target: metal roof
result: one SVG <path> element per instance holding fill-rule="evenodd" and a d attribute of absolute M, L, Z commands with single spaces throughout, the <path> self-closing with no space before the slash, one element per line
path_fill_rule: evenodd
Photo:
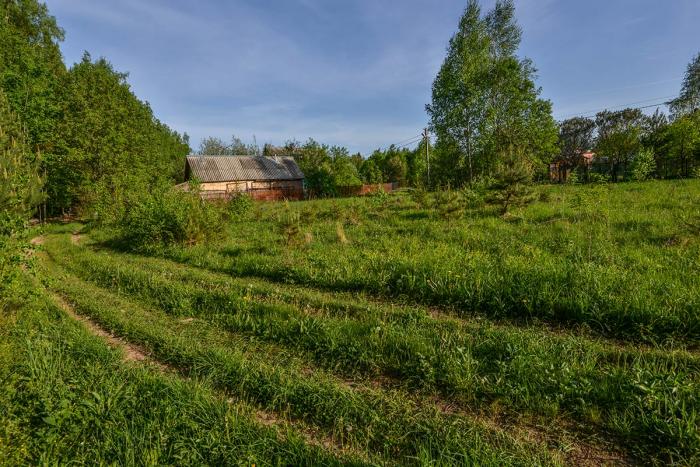
<path fill-rule="evenodd" d="M 292 157 L 286 156 L 266 157 L 244 156 L 195 156 L 187 156 L 188 174 L 190 178 L 195 178 L 202 182 L 249 181 L 295 180 L 303 179 L 304 175 Z"/>

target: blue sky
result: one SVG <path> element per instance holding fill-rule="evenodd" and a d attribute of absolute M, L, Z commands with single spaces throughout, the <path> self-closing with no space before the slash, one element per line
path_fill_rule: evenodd
<path fill-rule="evenodd" d="M 130 73 L 129 81 L 139 98 L 149 101 L 158 117 L 172 128 L 190 135 L 194 150 L 205 135 L 228 139 L 233 133 L 245 140 L 281 144 L 290 139 L 304 140 L 309 137 L 365 153 L 416 136 L 427 123 L 425 104 L 430 101 L 430 86 L 444 57 L 446 45 L 467 2 L 463 0 L 47 0 L 50 10 L 67 33 L 61 48 L 69 65 L 79 60 L 84 50 L 110 60 L 117 70 Z M 632 103 L 646 105 L 677 95 L 686 65 L 700 48 L 700 0 L 516 0 L 519 22 L 523 29 L 521 55 L 531 58 L 539 70 L 537 83 L 553 104 L 556 119 Z M 485 9 L 490 8 L 495 0 L 482 0 Z"/>

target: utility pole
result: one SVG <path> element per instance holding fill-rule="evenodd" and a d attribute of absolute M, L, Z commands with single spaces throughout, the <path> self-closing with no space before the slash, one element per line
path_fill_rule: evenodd
<path fill-rule="evenodd" d="M 425 128 L 423 134 L 425 140 L 426 148 L 427 171 L 428 185 L 429 189 L 431 185 L 430 182 L 430 161 L 429 144 L 430 144 L 428 128 Z"/>

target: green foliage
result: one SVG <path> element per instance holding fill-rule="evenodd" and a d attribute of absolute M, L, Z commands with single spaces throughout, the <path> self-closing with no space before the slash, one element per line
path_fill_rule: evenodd
<path fill-rule="evenodd" d="M 363 181 L 369 184 L 378 184 L 383 182 L 383 175 L 374 158 L 370 158 L 363 163 L 361 167 L 360 171 Z"/>
<path fill-rule="evenodd" d="M 642 149 L 634 158 L 631 165 L 630 174 L 630 178 L 635 181 L 642 181 L 650 179 L 654 173 L 656 166 L 653 150 L 647 149 Z"/>
<path fill-rule="evenodd" d="M 22 251 L 26 222 L 33 209 L 42 199 L 41 191 L 42 181 L 37 173 L 38 159 L 29 149 L 24 131 L 21 129 L 19 121 L 11 110 L 4 93 L 0 87 L 0 311 L 8 294 L 8 289 L 12 286 L 20 264 L 23 260 Z"/>
<path fill-rule="evenodd" d="M 331 153 L 332 161 L 331 165 L 333 174 L 333 182 L 336 187 L 350 187 L 359 186 L 363 184 L 357 167 L 344 148 L 334 147 L 336 148 L 331 148 Z"/>
<path fill-rule="evenodd" d="M 459 192 L 449 189 L 436 192 L 435 197 L 435 206 L 440 217 L 448 220 L 461 218 L 464 214 L 462 200 Z"/>
<path fill-rule="evenodd" d="M 554 160 L 564 165 L 564 168 L 573 171 L 584 163 L 583 154 L 594 147 L 594 135 L 596 128 L 596 122 L 588 118 L 576 117 L 564 121 L 560 124 L 559 133 L 559 154 Z"/>
<path fill-rule="evenodd" d="M 20 123 L 11 109 L 3 91 L 0 88 L 0 235 L 11 235 L 13 231 L 21 230 L 21 225 L 28 217 L 33 209 L 42 199 L 41 191 L 42 181 L 38 175 L 39 160 L 37 156 L 33 154 L 28 145 L 25 133 L 21 128 Z"/>
<path fill-rule="evenodd" d="M 246 144 L 239 138 L 234 135 L 231 138 L 231 142 L 228 144 L 216 137 L 208 137 L 203 139 L 197 154 L 203 155 L 218 156 L 216 155 L 227 156 L 260 156 L 260 148 L 255 144 Z"/>
<path fill-rule="evenodd" d="M 104 58 L 93 62 L 88 54 L 70 70 L 65 91 L 66 113 L 59 125 L 64 147 L 47 157 L 46 165 L 48 172 L 47 186 L 50 206 L 54 211 L 66 210 L 72 207 L 90 207 L 97 201 L 94 195 L 99 187 L 108 198 L 116 195 L 122 185 L 134 184 L 134 178 L 142 178 L 140 183 L 156 183 L 158 179 L 172 182 L 182 178 L 183 157 L 190 151 L 184 139 L 156 120 L 149 106 L 136 98 L 126 81 L 127 75 L 116 72 Z"/>
<path fill-rule="evenodd" d="M 224 210 L 211 203 L 202 200 L 198 193 L 169 189 L 157 189 L 151 192 L 142 192 L 127 201 L 121 218 L 116 225 L 122 244 L 126 247 L 135 251 L 152 252 L 160 251 L 162 248 L 175 245 L 189 246 L 209 240 L 221 235 L 225 223 Z"/>
<path fill-rule="evenodd" d="M 491 201 L 500 205 L 501 213 L 504 215 L 508 214 L 510 208 L 516 206 L 522 206 L 532 201 L 532 189 L 530 186 L 532 182 L 532 169 L 527 160 L 521 153 L 515 150 L 511 150 L 502 158 L 495 172 L 495 178 L 492 188 L 494 192 L 490 198 Z"/>
<path fill-rule="evenodd" d="M 419 209 L 402 193 L 392 195 L 388 204 L 376 207 L 371 198 L 256 204 L 256 215 L 237 225 L 223 242 L 167 251 L 167 259 L 123 254 L 91 243 L 91 234 L 75 246 L 66 234 L 50 235 L 45 243 L 56 287 L 81 312 L 100 322 L 110 331 L 140 345 L 159 360 L 174 363 L 193 379 L 203 378 L 230 396 L 252 401 L 258 409 L 280 411 L 309 431 L 330 436 L 349 450 L 377 456 L 372 463 L 412 461 L 419 453 L 427 463 L 448 458 L 461 465 L 490 458 L 494 448 L 501 458 L 521 459 L 522 452 L 507 440 L 469 424 L 475 413 L 514 423 L 516 440 L 531 448 L 526 463 L 551 463 L 548 454 L 565 463 L 577 463 L 579 449 L 603 449 L 600 458 L 652 463 L 696 464 L 700 453 L 698 441 L 698 363 L 694 351 L 699 334 L 698 237 L 678 221 L 680 214 L 694 210 L 700 185 L 691 181 L 582 186 L 538 187 L 548 195 L 520 210 L 518 223 L 494 215 L 490 206 L 464 211 L 468 215 L 445 219 Z M 282 213 L 313 234 L 313 241 L 300 248 L 288 248 L 278 224 Z M 517 435 L 524 427 L 550 426 L 542 445 Z M 338 225 L 349 242 L 343 245 Z M 697 225 L 695 217 L 682 217 Z"/>
<path fill-rule="evenodd" d="M 572 170 L 569 174 L 566 180 L 567 185 L 568 184 L 576 184 L 580 183 L 580 179 L 579 172 L 576 170 Z"/>
<path fill-rule="evenodd" d="M 700 52 L 691 60 L 686 69 L 683 85 L 679 97 L 670 102 L 671 113 L 677 118 L 694 113 L 700 109 Z"/>
<path fill-rule="evenodd" d="M 588 178 L 590 183 L 605 183 L 610 182 L 610 178 L 609 174 L 606 173 L 590 172 Z"/>
<path fill-rule="evenodd" d="M 238 220 L 244 220 L 249 216 L 253 208 L 253 201 L 251 197 L 243 192 L 232 196 L 226 206 L 228 215 L 231 219 Z"/>
<path fill-rule="evenodd" d="M 307 445 L 300 434 L 261 424 L 256 418 L 256 408 L 239 400 L 224 396 L 210 383 L 181 378 L 176 370 L 164 373 L 149 365 L 123 363 L 121 350 L 111 348 L 100 338 L 90 334 L 86 327 L 72 320 L 56 305 L 52 296 L 33 285 L 35 295 L 22 303 L 22 309 L 0 314 L 0 453 L 4 465 L 60 464 L 67 460 L 77 464 L 116 465 L 227 465 L 239 463 L 263 465 L 293 464 L 334 465 L 342 463 L 337 457 L 320 448 Z M 76 283 L 65 277 L 55 277 L 55 281 Z M 171 331 L 178 324 L 173 320 Z"/>
<path fill-rule="evenodd" d="M 284 239 L 284 245 L 289 246 L 295 245 L 298 242 L 301 231 L 301 218 L 299 213 L 291 211 L 288 203 L 285 203 L 285 209 L 278 215 L 278 224 L 280 232 Z"/>
<path fill-rule="evenodd" d="M 4 90 L 11 109 L 18 117 L 22 126 L 27 133 L 27 144 L 33 152 L 49 153 L 55 149 L 60 139 L 60 134 L 56 127 L 62 115 L 62 91 L 66 72 L 58 44 L 63 38 L 63 32 L 57 25 L 54 17 L 50 15 L 46 5 L 35 0 L 2 0 L 0 4 L 0 88 Z"/>
<path fill-rule="evenodd" d="M 456 173 L 448 181 L 461 185 L 491 171 L 499 164 L 498 157 L 512 145 L 522 147 L 532 167 L 544 167 L 556 150 L 557 128 L 551 114 L 551 102 L 539 99 L 540 91 L 534 84 L 535 69 L 529 59 L 519 59 L 515 54 L 520 42 L 521 32 L 515 21 L 514 4 L 509 0 L 499 0 L 493 10 L 483 17 L 478 2 L 471 0 L 459 24 L 459 30 L 450 41 L 447 56 L 434 82 L 432 102 L 427 108 L 434 129 L 437 134 L 442 157 L 436 158 L 436 165 L 447 166 L 436 171 L 436 175 L 446 172 Z"/>
<path fill-rule="evenodd" d="M 642 124 L 645 118 L 639 109 L 626 109 L 614 112 L 606 111 L 598 113 L 596 117 L 596 122 L 598 134 L 595 151 L 598 157 L 604 159 L 609 167 L 611 177 L 613 182 L 618 181 L 619 174 L 624 176 L 629 164 L 635 155 L 639 153 L 641 148 Z"/>
<path fill-rule="evenodd" d="M 671 176 L 689 177 L 694 166 L 700 166 L 700 111 L 690 115 L 685 115 L 680 117 L 664 128 L 664 139 L 666 143 L 663 148 L 666 154 L 667 160 L 672 163 L 675 170 L 671 172 Z"/>

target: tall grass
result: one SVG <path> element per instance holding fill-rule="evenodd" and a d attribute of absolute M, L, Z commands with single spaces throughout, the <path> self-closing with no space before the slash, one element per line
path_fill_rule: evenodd
<path fill-rule="evenodd" d="M 160 374 L 142 366 L 123 365 L 119 353 L 109 348 L 79 324 L 71 321 L 42 293 L 31 298 L 13 312 L 0 314 L 0 463 L 8 465 L 100 464 L 137 465 L 173 464 L 184 465 L 227 465 L 240 463 L 261 465 L 298 464 L 353 464 L 361 461 L 339 458 L 321 448 L 308 445 L 304 437 L 291 431 L 282 433 L 254 421 L 252 409 L 244 404 L 231 403 L 217 395 L 208 383 Z"/>
<path fill-rule="evenodd" d="M 516 212 L 508 220 L 494 214 L 492 207 L 464 208 L 460 217 L 443 220 L 430 209 L 422 209 L 406 197 L 397 197 L 380 208 L 365 200 L 319 201 L 292 205 L 307 223 L 301 227 L 312 234 L 315 241 L 302 247 L 279 242 L 275 227 L 278 205 L 261 206 L 257 219 L 236 226 L 229 239 L 215 249 L 170 250 L 170 258 L 238 276 L 253 276 L 333 290 L 359 290 L 454 309 L 459 316 L 484 316 L 521 321 L 541 320 L 559 326 L 582 326 L 600 334 L 630 341 L 696 348 L 700 338 L 700 239 L 683 220 L 700 200 L 700 182 L 694 181 L 594 186 L 547 187 L 540 196 L 542 200 Z M 340 219 L 344 234 L 353 241 L 350 248 L 338 242 L 336 222 Z"/>
<path fill-rule="evenodd" d="M 369 450 L 369 455 L 413 464 L 418 457 L 460 464 L 478 462 L 493 466 L 505 459 L 514 464 L 523 465 L 557 463 L 557 457 L 553 457 L 542 446 L 520 443 L 501 432 L 464 417 L 454 415 L 446 416 L 434 408 L 420 406 L 400 392 L 391 392 L 385 395 L 370 388 L 359 391 L 347 387 L 339 380 L 312 368 L 287 353 L 228 335 L 215 327 L 200 323 L 186 324 L 157 311 L 145 309 L 127 300 L 123 299 L 53 269 L 51 285 L 67 297 L 80 313 L 91 317 L 111 331 L 141 345 L 153 353 L 159 360 L 182 370 L 187 376 L 203 378 L 230 394 L 265 408 L 309 423 L 312 430 L 325 430 L 339 445 L 356 450 Z"/>
<path fill-rule="evenodd" d="M 288 291 L 285 299 L 279 299 L 281 293 L 209 273 L 181 267 L 160 260 L 91 252 L 73 246 L 66 239 L 49 241 L 47 252 L 74 274 L 103 287 L 110 287 L 149 306 L 155 306 L 177 317 L 193 316 L 235 332 L 306 352 L 316 364 L 346 374 L 372 376 L 386 375 L 403 380 L 408 388 L 439 392 L 467 406 L 476 407 L 498 403 L 513 414 L 525 411 L 541 417 L 572 416 L 581 422 L 609 432 L 636 444 L 635 449 L 647 455 L 660 449 L 668 456 L 685 458 L 697 451 L 697 420 L 700 359 L 684 352 L 667 352 L 591 340 L 584 337 L 561 335 L 535 329 L 491 325 L 479 321 L 466 323 L 430 318 L 424 310 L 388 307 L 355 300 L 352 304 L 336 302 L 326 294 L 315 294 L 310 298 Z"/>

